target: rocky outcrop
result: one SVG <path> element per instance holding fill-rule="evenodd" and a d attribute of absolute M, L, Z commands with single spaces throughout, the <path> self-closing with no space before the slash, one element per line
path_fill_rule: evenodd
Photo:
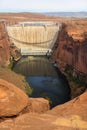
<path fill-rule="evenodd" d="M 76 98 L 69 102 L 62 105 L 60 105 L 45 113 L 44 114 L 39 114 L 38 110 L 39 108 L 40 113 L 44 110 L 42 109 L 46 107 L 42 104 L 42 99 L 38 100 L 33 99 L 29 99 L 25 98 L 26 102 L 27 103 L 25 103 L 23 98 L 26 97 L 24 93 L 20 95 L 20 90 L 17 89 L 17 93 L 15 87 L 14 89 L 14 85 L 8 83 L 8 82 L 0 80 L 0 112 L 1 116 L 10 116 L 21 113 L 19 111 L 24 110 L 25 107 L 21 107 L 28 103 L 28 107 L 27 105 L 24 106 L 27 106 L 26 111 L 21 111 L 25 114 L 20 115 L 15 118 L 10 118 L 7 120 L 0 122 L 0 128 L 1 130 L 5 129 L 10 130 L 42 130 L 70 130 L 87 130 L 87 114 L 86 116 L 87 110 L 87 92 L 83 93 L 81 96 Z M 62 71 L 65 71 L 65 67 L 67 70 L 67 66 L 68 64 L 71 68 L 74 76 L 77 76 L 75 71 L 79 72 L 79 76 L 82 73 L 87 74 L 87 53 L 86 51 L 87 47 L 86 43 L 87 41 L 86 36 L 87 38 L 86 31 L 86 25 L 84 28 L 84 25 L 81 21 L 81 26 L 79 26 L 79 22 L 75 21 L 76 26 L 71 24 L 67 27 L 64 25 L 60 33 L 59 32 L 59 37 L 58 41 L 59 43 L 58 48 L 55 53 L 54 57 L 59 67 Z M 5 40 L 0 40 L 0 63 L 1 65 L 6 64 L 9 62 L 10 54 L 9 47 L 5 44 L 1 44 L 4 43 L 8 43 L 9 39 Z M 1 35 L 7 36 L 2 33 L 0 35 L 1 39 L 4 39 Z M 15 19 L 19 19 L 18 15 Z M 16 114 L 16 109 L 18 109 L 18 112 Z M 11 44 L 12 49 L 13 48 L 13 44 Z M 2 28 L 4 28 L 3 24 L 2 23 Z M 45 103 L 45 99 L 43 103 L 44 105 Z M 22 98 L 23 100 L 24 103 L 22 103 Z M 77 31 L 77 27 L 78 25 L 78 29 Z M 34 112 L 36 112 L 38 113 L 34 113 Z M 5 54 L 3 53 L 6 52 Z M 20 99 L 21 96 L 21 101 Z"/>
<path fill-rule="evenodd" d="M 42 130 L 40 129 L 47 130 L 66 130 L 64 129 L 69 130 L 87 130 L 87 114 L 86 116 L 87 108 L 87 92 L 86 92 L 80 96 L 81 97 L 76 98 L 73 100 L 69 102 L 62 105 L 60 105 L 54 108 L 50 111 L 49 111 L 44 114 L 28 113 L 21 115 L 20 116 L 13 119 L 5 120 L 5 121 L 0 123 L 0 129 L 17 130 L 30 130 L 28 129 L 33 130 Z"/>
<path fill-rule="evenodd" d="M 73 115 L 77 115 L 82 118 L 82 119 L 87 121 L 87 117 L 85 113 L 86 113 L 87 109 L 86 103 L 87 101 L 87 91 L 85 92 L 81 95 L 70 101 L 62 105 L 60 105 L 54 108 L 50 111 L 47 113 L 54 115 L 67 116 L 67 117 Z"/>
<path fill-rule="evenodd" d="M 26 110 L 23 111 L 23 113 L 29 113 L 31 112 L 36 113 L 40 113 L 38 114 L 43 113 L 44 113 L 50 109 L 49 101 L 43 98 L 29 98 L 28 106 L 27 106 Z"/>
<path fill-rule="evenodd" d="M 28 98 L 25 93 L 18 88 L 14 85 L 4 80 L 0 79 L 0 117 L 4 117 L 8 116 L 6 117 L 12 116 L 20 114 L 18 113 L 21 112 L 28 104 Z"/>
<path fill-rule="evenodd" d="M 11 62 L 9 61 L 10 59 L 10 53 L 9 46 L 10 42 L 7 35 L 6 29 L 5 26 L 6 28 L 5 23 L 4 21 L 0 21 L 0 67 L 1 65 L 5 66 L 3 65 L 7 65 Z"/>
<path fill-rule="evenodd" d="M 11 83 L 15 85 L 15 86 L 19 88 L 25 92 L 26 92 L 27 87 L 28 89 L 28 93 L 31 93 L 32 91 L 30 87 L 26 81 L 25 82 L 25 77 L 19 74 L 15 73 L 16 72 L 9 70 L 11 69 L 5 68 L 0 67 L 0 78 L 6 80 L 6 81 Z"/>
<path fill-rule="evenodd" d="M 21 56 L 18 50 L 14 45 L 13 47 L 11 42 L 12 41 L 10 41 L 7 33 L 5 21 L 1 20 L 0 21 L 0 66 L 6 66 L 10 64 L 10 60 L 11 56 L 14 57 L 15 60 L 18 60 L 20 57 Z"/>
<path fill-rule="evenodd" d="M 59 34 L 58 43 L 58 47 L 55 53 L 54 52 L 54 56 L 53 56 L 56 60 L 60 69 L 63 71 L 64 71 L 67 66 L 67 65 L 71 66 L 71 69 L 72 67 L 74 71 L 73 72 L 77 71 L 78 72 L 82 73 L 87 74 L 87 50 L 86 52 L 87 48 L 87 40 L 85 36 L 86 30 L 87 29 L 83 30 L 79 30 L 79 33 L 77 29 L 76 32 L 77 33 L 72 32 L 71 34 L 71 29 L 70 31 L 68 26 L 71 26 L 69 25 L 63 24 L 63 26 Z M 72 31 L 73 31 L 73 27 L 75 30 L 76 26 L 74 25 L 73 24 Z M 76 27 L 80 26 L 82 25 L 76 25 L 78 26 Z M 86 27 L 85 24 L 84 26 Z"/>
<path fill-rule="evenodd" d="M 81 23 L 83 22 L 79 20 L 79 21 L 72 22 L 67 23 L 63 23 L 61 31 L 60 30 L 59 35 L 57 43 L 58 44 L 57 48 L 52 57 L 56 62 L 56 63 L 63 74 L 64 73 L 66 75 L 71 89 L 71 97 L 72 99 L 77 96 L 78 96 L 83 93 L 86 89 L 87 79 L 87 48 L 87 44 L 86 29 L 87 31 L 86 23 Z"/>
<path fill-rule="evenodd" d="M 0 79 L 0 94 L 1 92 L 0 97 L 0 115 L 1 119 L 3 117 L 8 117 L 12 116 L 17 115 L 21 112 L 22 113 L 28 113 L 32 112 L 37 113 L 43 113 L 49 110 L 50 108 L 49 101 L 45 99 L 41 98 L 28 98 L 26 94 L 21 90 L 14 85 L 2 79 Z"/>

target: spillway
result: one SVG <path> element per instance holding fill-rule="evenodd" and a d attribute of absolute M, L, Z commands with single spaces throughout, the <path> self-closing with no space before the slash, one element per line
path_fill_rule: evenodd
<path fill-rule="evenodd" d="M 20 22 L 19 24 L 11 26 L 7 26 L 8 36 L 9 34 L 10 39 L 12 42 L 13 43 L 20 49 L 22 55 L 46 55 L 48 53 L 50 54 L 52 51 L 52 49 L 57 39 L 59 30 L 60 30 L 61 24 L 59 23 L 57 24 L 53 22 Z"/>

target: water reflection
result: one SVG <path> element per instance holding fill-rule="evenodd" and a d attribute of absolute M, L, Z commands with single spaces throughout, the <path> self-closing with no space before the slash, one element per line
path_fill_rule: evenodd
<path fill-rule="evenodd" d="M 23 58 L 18 62 L 14 68 L 15 71 L 21 73 L 26 76 L 57 76 L 56 70 L 55 72 L 54 69 L 51 64 L 50 64 L 48 59 L 44 57 L 35 57 L 31 56 L 33 57 L 27 57 Z"/>
<path fill-rule="evenodd" d="M 27 77 L 26 78 L 27 81 L 33 89 L 33 92 L 31 96 L 34 97 L 43 97 L 49 100 L 51 104 L 51 108 L 52 107 L 65 102 L 69 100 L 70 98 L 70 90 L 68 85 L 65 79 L 61 77 L 58 74 L 55 70 L 55 69 L 52 65 L 47 58 L 43 57 L 26 57 L 24 58 L 23 58 L 18 62 L 14 68 L 14 70 L 15 72 L 23 74 L 23 75 Z"/>

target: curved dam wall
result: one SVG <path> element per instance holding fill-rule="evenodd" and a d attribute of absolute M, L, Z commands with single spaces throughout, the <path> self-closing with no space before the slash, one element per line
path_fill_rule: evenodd
<path fill-rule="evenodd" d="M 27 22 L 25 23 L 20 23 L 17 25 L 11 26 L 7 26 L 7 28 L 8 34 L 12 42 L 20 49 L 22 54 L 25 55 L 35 55 L 39 54 L 43 55 L 47 53 L 48 51 L 51 52 L 54 45 L 58 36 L 58 31 L 59 33 L 60 27 L 62 25 L 51 22 Z"/>

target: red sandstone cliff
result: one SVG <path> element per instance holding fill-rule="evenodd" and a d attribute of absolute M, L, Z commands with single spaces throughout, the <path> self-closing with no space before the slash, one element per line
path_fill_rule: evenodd
<path fill-rule="evenodd" d="M 16 118 L 14 118 L 0 122 L 0 129 L 9 129 L 14 130 L 20 129 L 42 130 L 40 129 L 47 130 L 66 130 L 64 129 L 71 130 L 77 130 L 75 129 L 82 130 L 87 130 L 87 118 L 86 114 L 87 110 L 87 92 L 81 96 L 69 102 L 59 106 L 48 112 L 44 114 L 28 113 L 21 115 Z M 58 40 L 59 44 L 58 48 L 55 53 L 55 59 L 58 59 L 58 65 L 60 65 L 60 68 L 64 66 L 66 66 L 66 64 L 72 65 L 78 70 L 82 72 L 87 74 L 87 54 L 86 49 L 87 51 L 86 34 L 86 26 L 82 25 L 81 28 L 83 29 L 77 29 L 77 26 L 74 26 L 77 24 L 73 24 L 73 27 L 69 25 L 66 27 L 64 26 L 59 35 L 59 39 Z M 0 64 L 6 63 L 9 61 L 10 55 L 9 43 L 10 44 L 8 37 L 3 33 L 5 32 L 1 31 L 0 36 Z M 2 99 L 2 95 L 4 99 L 3 101 L 6 101 L 6 99 L 9 99 L 4 97 L 13 96 L 12 90 L 10 94 L 11 95 L 5 95 L 8 94 L 8 91 L 3 91 L 3 89 L 2 88 L 3 94 L 3 95 L 1 93 L 1 97 Z M 36 102 L 36 105 L 34 101 L 34 105 L 31 101 L 32 105 L 30 108 L 31 109 L 32 107 L 33 111 L 37 111 L 35 106 L 35 109 L 33 109 L 33 105 L 38 106 L 42 106 L 37 103 Z M 4 27 L 3 24 L 0 24 L 0 30 L 3 30 Z M 14 101 L 13 99 L 13 103 L 14 105 Z M 4 84 L 7 85 L 7 83 Z M 5 108 L 4 105 L 3 108 Z M 30 112 L 29 109 L 28 112 Z M 4 36 L 5 38 L 2 37 Z M 19 106 L 20 108 L 20 103 Z M 41 110 L 42 112 L 42 107 Z"/>
<path fill-rule="evenodd" d="M 1 120 L 0 124 L 0 128 L 1 130 L 5 129 L 10 130 L 87 130 L 87 104 L 87 92 L 85 92 L 85 93 L 69 102 L 62 105 L 60 105 L 56 107 L 51 110 L 46 112 L 43 114 L 39 114 L 36 112 L 37 106 L 38 106 L 41 106 L 38 108 L 42 110 L 41 105 L 42 103 L 40 102 L 40 105 L 39 105 L 37 101 L 36 101 L 34 101 L 34 104 L 32 103 L 30 108 L 33 108 L 33 104 L 35 106 L 33 110 L 35 110 L 36 111 L 32 112 L 28 111 L 27 113 L 21 114 L 18 116 L 14 118 L 11 118 L 11 117 L 6 120 Z M 6 100 L 5 101 L 6 96 L 8 96 L 6 92 L 8 91 L 1 91 L 3 92 L 0 98 L 2 99 L 0 100 L 4 99 L 4 104 Z M 27 99 L 22 97 L 23 101 L 21 101 L 21 104 L 25 100 Z M 11 98 L 11 93 L 13 92 L 10 92 L 10 96 Z M 15 85 L 15 90 L 17 89 Z M 38 101 L 42 101 L 40 99 Z M 13 104 L 11 105 L 14 105 L 14 101 Z M 6 104 L 8 104 L 7 101 Z M 42 107 L 44 105 L 43 103 Z M 18 100 L 17 103 L 18 105 Z M 12 85 L 11 83 L 10 85 Z M 2 88 L 1 90 L 3 90 Z M 18 94 L 17 96 L 19 96 Z M 26 106 L 26 103 L 25 104 Z M 19 106 L 20 108 L 20 105 Z"/>
<path fill-rule="evenodd" d="M 55 59 L 59 62 L 58 63 L 60 69 L 63 68 L 65 69 L 65 67 L 67 64 L 72 66 L 77 70 L 86 74 L 87 74 L 87 40 L 87 21 L 86 19 L 72 18 L 65 18 L 53 17 L 49 17 L 42 15 L 38 14 L 26 13 L 10 13 L 12 14 L 6 13 L 1 13 L 0 16 L 1 19 L 5 19 L 7 22 L 7 24 L 15 24 L 21 21 L 28 21 L 32 20 L 39 21 L 49 21 L 62 22 L 62 21 L 67 25 L 63 26 L 63 27 L 59 34 L 58 43 L 58 47 L 54 55 L 55 55 Z M 4 29 L 4 24 L 3 26 L 0 22 L 1 26 L 0 28 L 2 35 L 0 35 L 0 39 L 0 43 L 8 43 L 3 45 L 3 49 L 2 47 L 2 44 L 0 44 L 0 62 L 3 59 L 4 59 L 3 62 L 8 61 L 9 57 L 9 48 L 7 44 L 9 44 L 9 41 L 4 32 L 6 32 L 3 29 Z M 13 48 L 10 49 L 11 50 L 12 56 L 14 56 L 16 60 L 17 58 L 17 56 L 15 52 L 17 50 Z M 1 38 L 4 40 L 2 42 Z M 6 37 L 3 39 L 3 38 L 3 36 Z M 2 33 L 2 29 L 3 31 L 3 33 Z M 3 51 L 4 49 L 5 51 Z M 5 52 L 5 54 L 3 53 Z M 3 58 L 1 58 L 2 56 Z"/>
<path fill-rule="evenodd" d="M 5 27 L 4 21 L 0 21 L 0 65 L 5 65 L 9 63 L 10 55 L 9 47 L 10 43 L 10 41 L 9 41 Z"/>
<path fill-rule="evenodd" d="M 0 23 L 0 66 L 6 66 L 10 63 L 10 59 L 12 55 L 16 61 L 20 56 L 19 52 L 18 54 L 18 49 L 14 46 L 12 44 L 10 40 L 9 39 L 6 29 L 5 22 L 1 20 Z"/>
<path fill-rule="evenodd" d="M 58 47 L 53 57 L 55 57 L 55 58 L 58 63 L 59 68 L 63 69 L 64 72 L 64 70 L 66 66 L 66 65 L 70 65 L 71 66 L 78 71 L 83 72 L 81 73 L 87 74 L 87 36 L 86 29 L 86 25 L 85 23 L 82 29 L 81 25 L 77 25 L 77 27 L 74 22 L 73 27 L 71 24 L 65 25 L 67 24 L 63 24 L 62 30 L 60 31 L 58 41 Z M 80 26 L 79 28 L 78 30 L 78 26 Z"/>

